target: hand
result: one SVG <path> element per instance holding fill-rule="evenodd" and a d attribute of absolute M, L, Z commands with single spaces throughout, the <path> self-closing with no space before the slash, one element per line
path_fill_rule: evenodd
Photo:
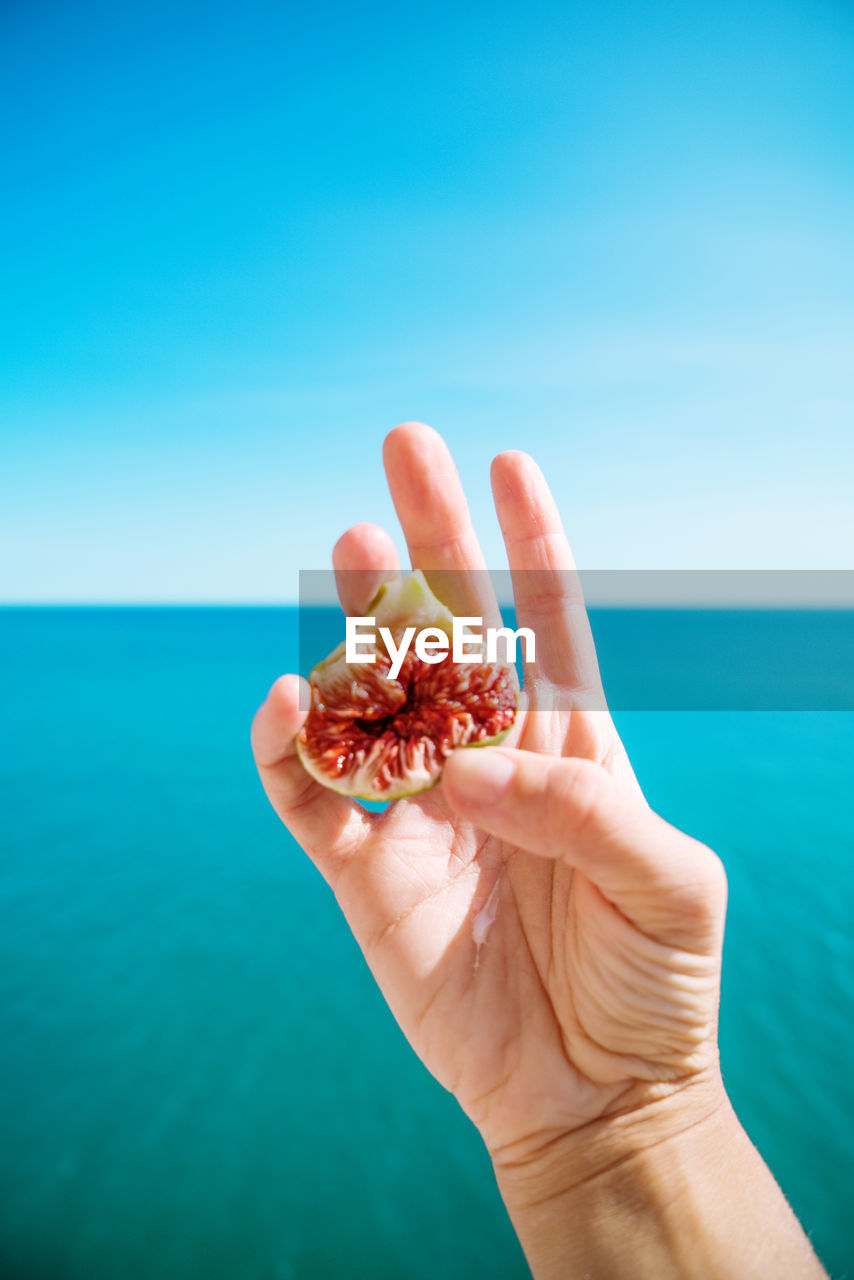
<path fill-rule="evenodd" d="M 604 704 L 594 649 L 569 548 L 545 480 L 530 457 L 513 451 L 496 457 L 492 474 L 495 502 L 513 575 L 518 623 L 536 630 L 538 664 L 525 673 L 525 707 L 506 746 L 453 754 L 438 788 L 375 815 L 311 781 L 295 754 L 294 739 L 303 719 L 296 676 L 277 680 L 253 725 L 255 760 L 272 805 L 327 879 L 397 1020 L 426 1066 L 456 1097 L 480 1131 L 498 1169 L 526 1164 L 566 1135 L 602 1117 L 635 1113 L 717 1075 L 716 1024 L 726 887 L 721 863 L 711 851 L 667 824 L 648 809 Z M 455 613 L 495 617 L 495 602 L 486 595 L 484 565 L 451 456 L 438 434 L 420 424 L 405 424 L 388 435 L 384 452 L 388 481 L 415 568 L 454 571 L 455 599 L 445 600 Z M 342 606 L 347 614 L 363 614 L 381 581 L 399 570 L 390 537 L 375 526 L 361 524 L 344 534 L 333 552 Z M 714 1086 L 705 1097 L 720 1101 Z"/>
<path fill-rule="evenodd" d="M 389 1004 L 416 1052 L 476 1123 L 492 1156 L 499 1187 L 536 1280 L 560 1280 L 569 1275 L 640 1280 L 819 1278 L 826 1276 L 786 1201 L 728 1104 L 718 1069 L 716 1031 L 726 880 L 717 856 L 649 811 L 606 710 L 590 632 L 568 545 L 543 477 L 526 454 L 504 453 L 493 464 L 494 496 L 512 570 L 518 622 L 536 632 L 537 664 L 526 671 L 522 711 L 505 746 L 458 751 L 448 759 L 440 787 L 374 815 L 312 781 L 295 755 L 295 736 L 303 721 L 297 677 L 279 679 L 254 720 L 253 743 L 260 776 L 273 806 L 328 880 Z M 438 593 L 455 614 L 498 618 L 460 484 L 446 446 L 430 428 L 408 423 L 389 434 L 384 451 L 389 484 L 414 566 L 441 577 Z M 342 536 L 333 555 L 344 612 L 362 615 L 381 583 L 398 570 L 391 539 L 376 526 L 359 525 Z"/>

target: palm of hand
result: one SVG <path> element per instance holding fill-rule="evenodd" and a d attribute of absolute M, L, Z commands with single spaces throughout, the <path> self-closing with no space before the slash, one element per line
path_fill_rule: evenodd
<path fill-rule="evenodd" d="M 384 814 L 357 857 L 344 860 L 332 881 L 339 902 L 393 1013 L 417 1054 L 441 1083 L 455 1095 L 494 1153 L 553 1127 L 566 1132 L 617 1107 L 639 1081 L 652 1096 L 655 1084 L 678 1079 L 695 1067 L 714 1023 L 718 970 L 715 954 L 692 954 L 644 934 L 631 924 L 583 873 L 559 861 L 549 861 L 478 830 L 454 814 L 439 790 L 398 804 Z M 577 712 L 564 732 L 575 756 L 581 748 L 595 758 L 601 725 Z M 637 789 L 625 756 L 617 748 L 604 765 L 628 789 Z M 537 749 L 538 726 L 529 718 L 518 740 L 520 748 Z M 676 981 L 688 963 L 695 977 L 687 989 Z"/>

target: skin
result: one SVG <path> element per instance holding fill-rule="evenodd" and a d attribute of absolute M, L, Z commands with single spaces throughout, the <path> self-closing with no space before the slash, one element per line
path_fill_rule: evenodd
<path fill-rule="evenodd" d="M 508 1210 L 535 1276 L 821 1276 L 825 1275 L 776 1184 L 740 1126 L 724 1093 L 718 1065 L 717 1020 L 727 881 L 718 856 L 653 813 L 646 803 L 604 703 L 594 647 L 568 543 L 545 479 L 527 454 L 507 451 L 492 463 L 493 494 L 513 577 L 518 624 L 535 628 L 538 664 L 525 672 L 525 706 L 510 737 L 499 747 L 454 753 L 438 788 L 373 814 L 311 780 L 296 757 L 294 739 L 304 718 L 296 675 L 277 680 L 253 723 L 252 740 L 259 774 L 272 805 L 329 883 L 398 1023 L 429 1070 L 457 1099 L 485 1141 Z M 459 479 L 443 439 L 423 424 L 407 423 L 389 433 L 383 451 L 388 482 L 412 561 L 454 612 L 499 621 Z M 333 552 L 342 608 L 361 615 L 381 583 L 399 571 L 392 541 L 382 529 L 365 523 L 345 532 Z M 475 920 L 494 890 L 495 917 L 481 946 L 476 945 Z"/>

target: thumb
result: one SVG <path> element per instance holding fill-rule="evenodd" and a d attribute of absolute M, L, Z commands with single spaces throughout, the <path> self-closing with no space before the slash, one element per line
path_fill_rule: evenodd
<path fill-rule="evenodd" d="M 679 946 L 699 943 L 704 951 L 721 937 L 726 897 L 726 879 L 721 862 L 710 849 L 670 825 L 650 810 L 641 796 L 625 791 L 603 767 L 587 759 L 554 757 L 508 748 L 458 749 L 448 758 L 443 775 L 443 791 L 456 814 L 507 842 L 544 858 L 559 860 L 580 871 L 636 925 Z"/>

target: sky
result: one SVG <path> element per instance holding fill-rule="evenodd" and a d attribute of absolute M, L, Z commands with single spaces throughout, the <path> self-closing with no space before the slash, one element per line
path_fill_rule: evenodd
<path fill-rule="evenodd" d="M 544 468 L 559 502 L 578 563 L 586 569 L 854 569 L 854 8 L 845 0 L 679 2 L 352 4 L 130 2 L 123 5 L 4 0 L 0 17 L 0 600 L 10 602 L 272 602 L 296 598 L 298 570 L 326 568 L 336 536 L 359 519 L 395 525 L 379 458 L 384 432 L 406 418 L 431 422 L 454 449 L 490 566 L 505 564 L 487 481 L 490 458 L 502 448 L 527 448 Z"/>

